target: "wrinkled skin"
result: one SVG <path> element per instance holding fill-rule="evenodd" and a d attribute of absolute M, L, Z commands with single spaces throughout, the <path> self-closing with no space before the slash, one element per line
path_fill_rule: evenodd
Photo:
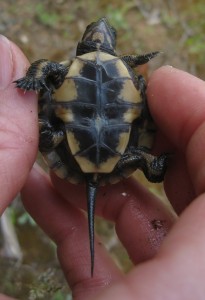
<path fill-rule="evenodd" d="M 56 242 L 58 249 L 58 256 L 67 280 L 73 291 L 73 299 L 78 300 L 84 299 L 107 300 L 115 299 L 166 300 L 178 299 L 183 300 L 204 299 L 205 289 L 204 283 L 205 271 L 205 194 L 205 158 L 204 154 L 205 144 L 205 87 L 204 82 L 186 73 L 170 67 L 163 67 L 153 73 L 148 85 L 148 98 L 150 110 L 158 127 L 164 129 L 159 134 L 156 146 L 156 151 L 166 151 L 174 154 L 165 178 L 165 190 L 176 212 L 180 214 L 179 219 L 154 196 L 147 191 L 138 183 L 130 179 L 118 184 L 104 188 L 100 191 L 96 209 L 96 213 L 114 222 L 118 236 L 124 245 L 135 266 L 126 276 L 119 270 L 101 244 L 96 242 L 96 261 L 94 277 L 90 277 L 87 241 L 87 222 L 84 216 L 78 208 L 85 208 L 84 187 L 77 187 L 63 181 L 53 175 L 49 177 L 36 166 L 32 167 L 37 151 L 38 144 L 37 111 L 37 101 L 35 93 L 29 92 L 25 95 L 14 87 L 12 81 L 23 76 L 28 63 L 24 56 L 16 46 L 1 38 L 0 43 L 0 129 L 0 188 L 1 192 L 0 207 L 1 214 L 17 193 L 23 188 L 22 196 L 25 207 L 47 234 Z M 153 219 L 163 220 L 165 225 L 159 230 L 151 230 L 150 223 Z M 0 300 L 11 299 L 2 295 Z"/>

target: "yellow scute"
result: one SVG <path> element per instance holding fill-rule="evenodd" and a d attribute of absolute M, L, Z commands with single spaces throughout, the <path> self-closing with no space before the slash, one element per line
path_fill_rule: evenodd
<path fill-rule="evenodd" d="M 79 143 L 76 139 L 74 134 L 71 132 L 67 132 L 67 140 L 72 154 L 75 155 L 80 149 Z"/>
<path fill-rule="evenodd" d="M 82 69 L 84 65 L 84 61 L 80 59 L 79 60 L 77 56 L 76 58 L 71 65 L 68 72 L 68 78 L 69 76 L 76 77 L 74 76 L 79 76 Z"/>
<path fill-rule="evenodd" d="M 120 134 L 119 137 L 119 141 L 118 146 L 116 150 L 120 153 L 123 154 L 127 146 L 129 140 L 130 134 L 129 132 L 124 132 Z"/>
<path fill-rule="evenodd" d="M 116 63 L 117 73 L 118 71 L 119 76 L 124 77 L 130 77 L 130 76 L 126 67 L 119 58 Z"/>
<path fill-rule="evenodd" d="M 112 172 L 112 171 L 119 160 L 120 159 L 120 155 L 117 155 L 110 158 L 105 162 L 102 163 L 98 166 L 97 166 L 88 159 L 84 157 L 76 155 L 75 158 L 79 165 L 81 169 L 84 173 L 108 173 Z"/>
<path fill-rule="evenodd" d="M 120 94 L 120 98 L 125 101 L 133 103 L 140 103 L 141 101 L 141 97 L 139 92 L 135 87 L 132 81 L 128 79 L 124 81 L 123 87 Z"/>
<path fill-rule="evenodd" d="M 56 102 L 67 102 L 72 101 L 76 99 L 77 99 L 77 92 L 74 81 L 71 79 L 66 79 L 60 88 L 55 91 L 55 98 Z"/>
<path fill-rule="evenodd" d="M 138 116 L 139 117 L 141 113 L 141 108 L 139 107 L 140 108 L 136 107 L 131 108 L 127 109 L 127 110 L 124 114 L 123 118 L 124 122 L 128 123 L 132 123 L 134 119 L 135 120 Z"/>
<path fill-rule="evenodd" d="M 62 105 L 58 107 L 56 107 L 55 112 L 57 117 L 58 117 L 65 123 L 69 123 L 74 121 L 74 117 L 71 109 L 69 108 L 63 107 Z"/>

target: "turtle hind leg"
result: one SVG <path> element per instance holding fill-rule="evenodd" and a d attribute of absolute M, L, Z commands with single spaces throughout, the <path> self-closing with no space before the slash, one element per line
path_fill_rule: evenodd
<path fill-rule="evenodd" d="M 143 151 L 141 151 L 141 155 L 142 157 L 140 167 L 139 167 L 143 172 L 147 179 L 151 182 L 155 183 L 162 182 L 164 179 L 165 174 L 168 164 L 168 159 L 169 155 L 167 154 L 163 154 L 159 156 L 155 156 L 147 153 Z"/>
<path fill-rule="evenodd" d="M 69 65 L 70 64 L 66 64 L 49 61 L 45 59 L 40 59 L 31 64 L 26 73 L 26 76 L 15 81 L 13 82 L 16 83 L 16 87 L 25 90 L 23 91 L 32 90 L 38 92 L 42 90 L 46 91 L 47 90 L 51 92 L 54 88 L 58 88 L 63 82 L 68 71 Z"/>
<path fill-rule="evenodd" d="M 113 171 L 110 175 L 110 177 L 109 181 L 112 182 L 112 177 L 119 176 L 122 178 L 126 178 L 130 176 L 135 170 L 140 169 L 144 174 L 147 179 L 151 182 L 155 183 L 163 181 L 165 173 L 167 168 L 169 155 L 167 154 L 163 154 L 159 156 L 155 156 L 149 153 L 148 153 L 147 149 L 143 148 L 131 150 L 129 153 L 124 154 Z"/>

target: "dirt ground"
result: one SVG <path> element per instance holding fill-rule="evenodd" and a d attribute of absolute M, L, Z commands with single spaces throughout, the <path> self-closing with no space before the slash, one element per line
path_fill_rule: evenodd
<path fill-rule="evenodd" d="M 61 0 L 55 1 L 30 1 L 21 0 L 15 1 L 9 0 L 0 3 L 0 32 L 5 35 L 17 44 L 24 52 L 30 61 L 33 61 L 40 58 L 46 58 L 59 61 L 67 60 L 67 58 L 75 55 L 76 44 L 82 36 L 85 29 L 88 24 L 105 15 L 118 32 L 118 41 L 117 48 L 119 54 L 126 53 L 140 53 L 158 50 L 162 52 L 161 56 L 156 59 L 153 63 L 155 68 L 165 64 L 169 64 L 190 72 L 196 74 L 197 72 L 194 62 L 190 60 L 189 51 L 184 46 L 184 42 L 191 29 L 189 29 L 189 20 L 185 19 L 182 8 L 178 5 L 181 2 L 167 1 L 129 1 L 125 3 L 121 0 L 111 1 L 95 1 L 89 0 L 85 2 L 72 0 L 65 1 Z"/>

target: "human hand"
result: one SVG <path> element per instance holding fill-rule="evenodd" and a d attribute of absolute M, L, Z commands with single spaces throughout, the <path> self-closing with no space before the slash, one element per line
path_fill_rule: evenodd
<path fill-rule="evenodd" d="M 14 44 L 10 42 L 4 37 L 0 35 L 0 216 L 24 185 L 35 159 L 37 151 L 38 143 L 37 107 L 36 97 L 35 93 L 28 93 L 25 98 L 22 92 L 17 91 L 14 87 L 13 80 L 20 77 L 25 74 L 25 69 L 28 67 L 29 63 L 22 53 Z M 11 299 L 0 294 L 0 299 L 2 300 Z"/>
<path fill-rule="evenodd" d="M 58 255 L 66 277 L 73 290 L 74 299 L 112 299 L 116 297 L 120 299 L 204 299 L 204 291 L 203 276 L 205 272 L 203 265 L 205 244 L 203 238 L 205 221 L 203 217 L 204 203 L 204 192 L 203 150 L 205 129 L 203 125 L 205 105 L 203 101 L 205 94 L 204 82 L 199 80 L 188 74 L 168 67 L 164 67 L 155 72 L 150 80 L 148 89 L 149 105 L 154 118 L 159 127 L 163 129 L 163 134 L 169 137 L 170 144 L 161 136 L 160 147 L 175 151 L 175 156 L 172 160 L 166 176 L 165 185 L 166 191 L 176 211 L 183 211 L 197 194 L 198 198 L 184 212 L 161 245 L 164 236 L 175 220 L 174 215 L 157 199 L 137 183 L 130 179 L 115 185 L 101 189 L 97 201 L 96 213 L 115 222 L 117 233 L 127 250 L 134 264 L 141 263 L 125 276 L 111 260 L 102 245 L 96 242 L 95 266 L 94 277 L 90 279 L 90 267 L 87 222 L 78 207 L 86 208 L 84 187 L 72 185 L 61 180 L 54 175 L 50 178 L 35 166 L 31 172 L 22 193 L 24 204 L 27 209 L 41 226 L 58 245 Z M 37 106 L 34 93 L 29 93 L 25 96 L 10 85 L 7 90 L 3 89 L 0 99 L 1 105 L 1 147 L 0 182 L 3 195 L 0 206 L 1 212 L 8 205 L 12 198 L 20 189 L 25 181 L 37 150 Z M 22 76 L 27 63 L 17 48 L 12 44 L 14 69 L 9 78 L 10 82 Z M 154 231 L 150 224 L 153 219 L 163 221 L 164 226 Z M 8 122 L 11 118 L 13 126 Z"/>
<path fill-rule="evenodd" d="M 25 97 L 23 92 L 16 90 L 13 80 L 22 76 L 27 68 L 29 63 L 22 53 L 14 44 L 10 42 L 4 37 L 0 35 L 0 189 L 1 193 L 0 200 L 0 214 L 2 214 L 5 209 L 20 190 L 24 184 L 35 159 L 37 151 L 38 143 L 37 107 L 36 97 L 35 93 L 28 93 Z"/>

